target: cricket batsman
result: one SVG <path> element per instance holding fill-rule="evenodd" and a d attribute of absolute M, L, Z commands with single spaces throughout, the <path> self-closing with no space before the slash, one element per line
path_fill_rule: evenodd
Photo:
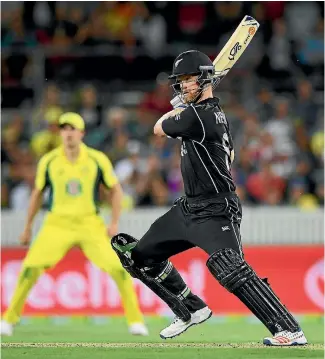
<path fill-rule="evenodd" d="M 50 188 L 50 207 L 43 224 L 24 261 L 17 285 L 10 304 L 3 316 L 1 324 L 1 335 L 12 335 L 14 326 L 20 319 L 27 296 L 43 271 L 56 265 L 72 247 L 78 246 L 89 260 L 111 276 L 115 281 L 120 292 L 130 333 L 134 335 L 147 335 L 148 331 L 144 323 L 131 277 L 123 268 L 117 256 L 110 245 L 109 238 L 117 234 L 123 193 L 110 161 L 103 153 L 88 147 L 83 143 L 85 125 L 81 116 L 76 113 L 65 113 L 59 118 L 60 131 L 63 145 L 43 156 L 39 162 L 36 175 L 35 186 L 31 195 L 26 224 L 20 239 L 22 245 L 30 244 L 33 221 L 41 205 L 44 188 Z M 106 228 L 104 222 L 100 216 L 97 204 L 99 196 L 99 188 L 102 183 L 111 193 L 112 215 L 110 225 Z"/>

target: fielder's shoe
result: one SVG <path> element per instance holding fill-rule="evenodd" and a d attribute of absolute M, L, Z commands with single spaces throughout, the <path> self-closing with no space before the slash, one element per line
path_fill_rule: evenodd
<path fill-rule="evenodd" d="M 293 333 L 288 331 L 282 331 L 278 333 L 277 333 L 272 337 L 268 337 L 264 338 L 263 343 L 264 344 L 270 346 L 290 346 L 305 345 L 308 343 L 306 338 L 302 330 Z"/>
<path fill-rule="evenodd" d="M 2 320 L 1 322 L 1 326 L 0 331 L 1 335 L 8 336 L 12 336 L 13 332 L 13 324 L 6 322 L 8 321 Z"/>
<path fill-rule="evenodd" d="M 133 335 L 144 336 L 148 336 L 148 330 L 146 326 L 142 323 L 134 323 L 129 326 L 129 333 Z"/>
<path fill-rule="evenodd" d="M 164 339 L 172 338 L 179 335 L 188 329 L 189 327 L 202 323 L 208 319 L 212 316 L 212 311 L 207 307 L 205 307 L 191 314 L 191 318 L 189 321 L 185 322 L 181 319 L 177 317 L 175 319 L 171 324 L 160 332 L 160 336 L 163 340 Z"/>

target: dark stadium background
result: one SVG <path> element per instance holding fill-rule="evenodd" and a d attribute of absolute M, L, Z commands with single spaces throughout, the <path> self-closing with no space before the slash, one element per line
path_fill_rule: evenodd
<path fill-rule="evenodd" d="M 236 159 L 232 170 L 240 195 L 245 205 L 287 205 L 312 208 L 324 205 L 324 109 L 324 2 L 123 2 L 33 2 L 1 2 L 1 82 L 2 127 L 1 166 L 2 171 L 1 208 L 25 210 L 32 183 L 36 162 L 39 157 L 59 144 L 56 121 L 63 111 L 79 111 L 87 123 L 86 143 L 105 152 L 113 162 L 127 195 L 126 206 L 168 206 L 183 192 L 179 167 L 179 144 L 174 141 L 156 138 L 151 133 L 156 120 L 170 109 L 171 94 L 166 78 L 178 53 L 188 49 L 197 49 L 207 52 L 213 60 L 245 14 L 250 14 L 260 22 L 261 26 L 255 38 L 239 62 L 218 88 L 217 94 L 230 121 L 236 145 Z"/>

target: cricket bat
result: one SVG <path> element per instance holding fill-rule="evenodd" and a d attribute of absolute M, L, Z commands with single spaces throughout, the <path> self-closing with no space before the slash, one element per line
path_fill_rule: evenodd
<path fill-rule="evenodd" d="M 248 46 L 251 41 L 256 33 L 260 25 L 253 17 L 246 15 L 240 23 L 228 41 L 213 62 L 214 67 L 215 71 L 213 78 L 213 89 L 215 89 L 239 59 Z M 184 108 L 184 104 L 179 96 L 176 96 L 170 101 L 174 108 L 182 106 Z"/>

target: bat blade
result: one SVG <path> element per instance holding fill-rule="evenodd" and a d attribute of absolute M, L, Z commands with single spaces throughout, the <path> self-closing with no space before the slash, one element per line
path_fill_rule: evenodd
<path fill-rule="evenodd" d="M 215 89 L 239 59 L 248 46 L 251 41 L 256 33 L 260 25 L 253 17 L 246 15 L 242 20 L 228 41 L 213 62 L 215 73 L 213 77 L 213 89 Z M 175 96 L 171 102 L 174 108 L 181 106 L 186 106 L 182 101 L 179 96 Z"/>
<path fill-rule="evenodd" d="M 246 49 L 256 33 L 260 25 L 253 17 L 246 15 L 241 22 L 228 41 L 222 49 L 216 58 L 213 62 L 215 68 L 215 72 L 214 77 L 215 78 L 213 87 L 215 88 L 227 74 L 230 70 L 235 64 Z"/>

